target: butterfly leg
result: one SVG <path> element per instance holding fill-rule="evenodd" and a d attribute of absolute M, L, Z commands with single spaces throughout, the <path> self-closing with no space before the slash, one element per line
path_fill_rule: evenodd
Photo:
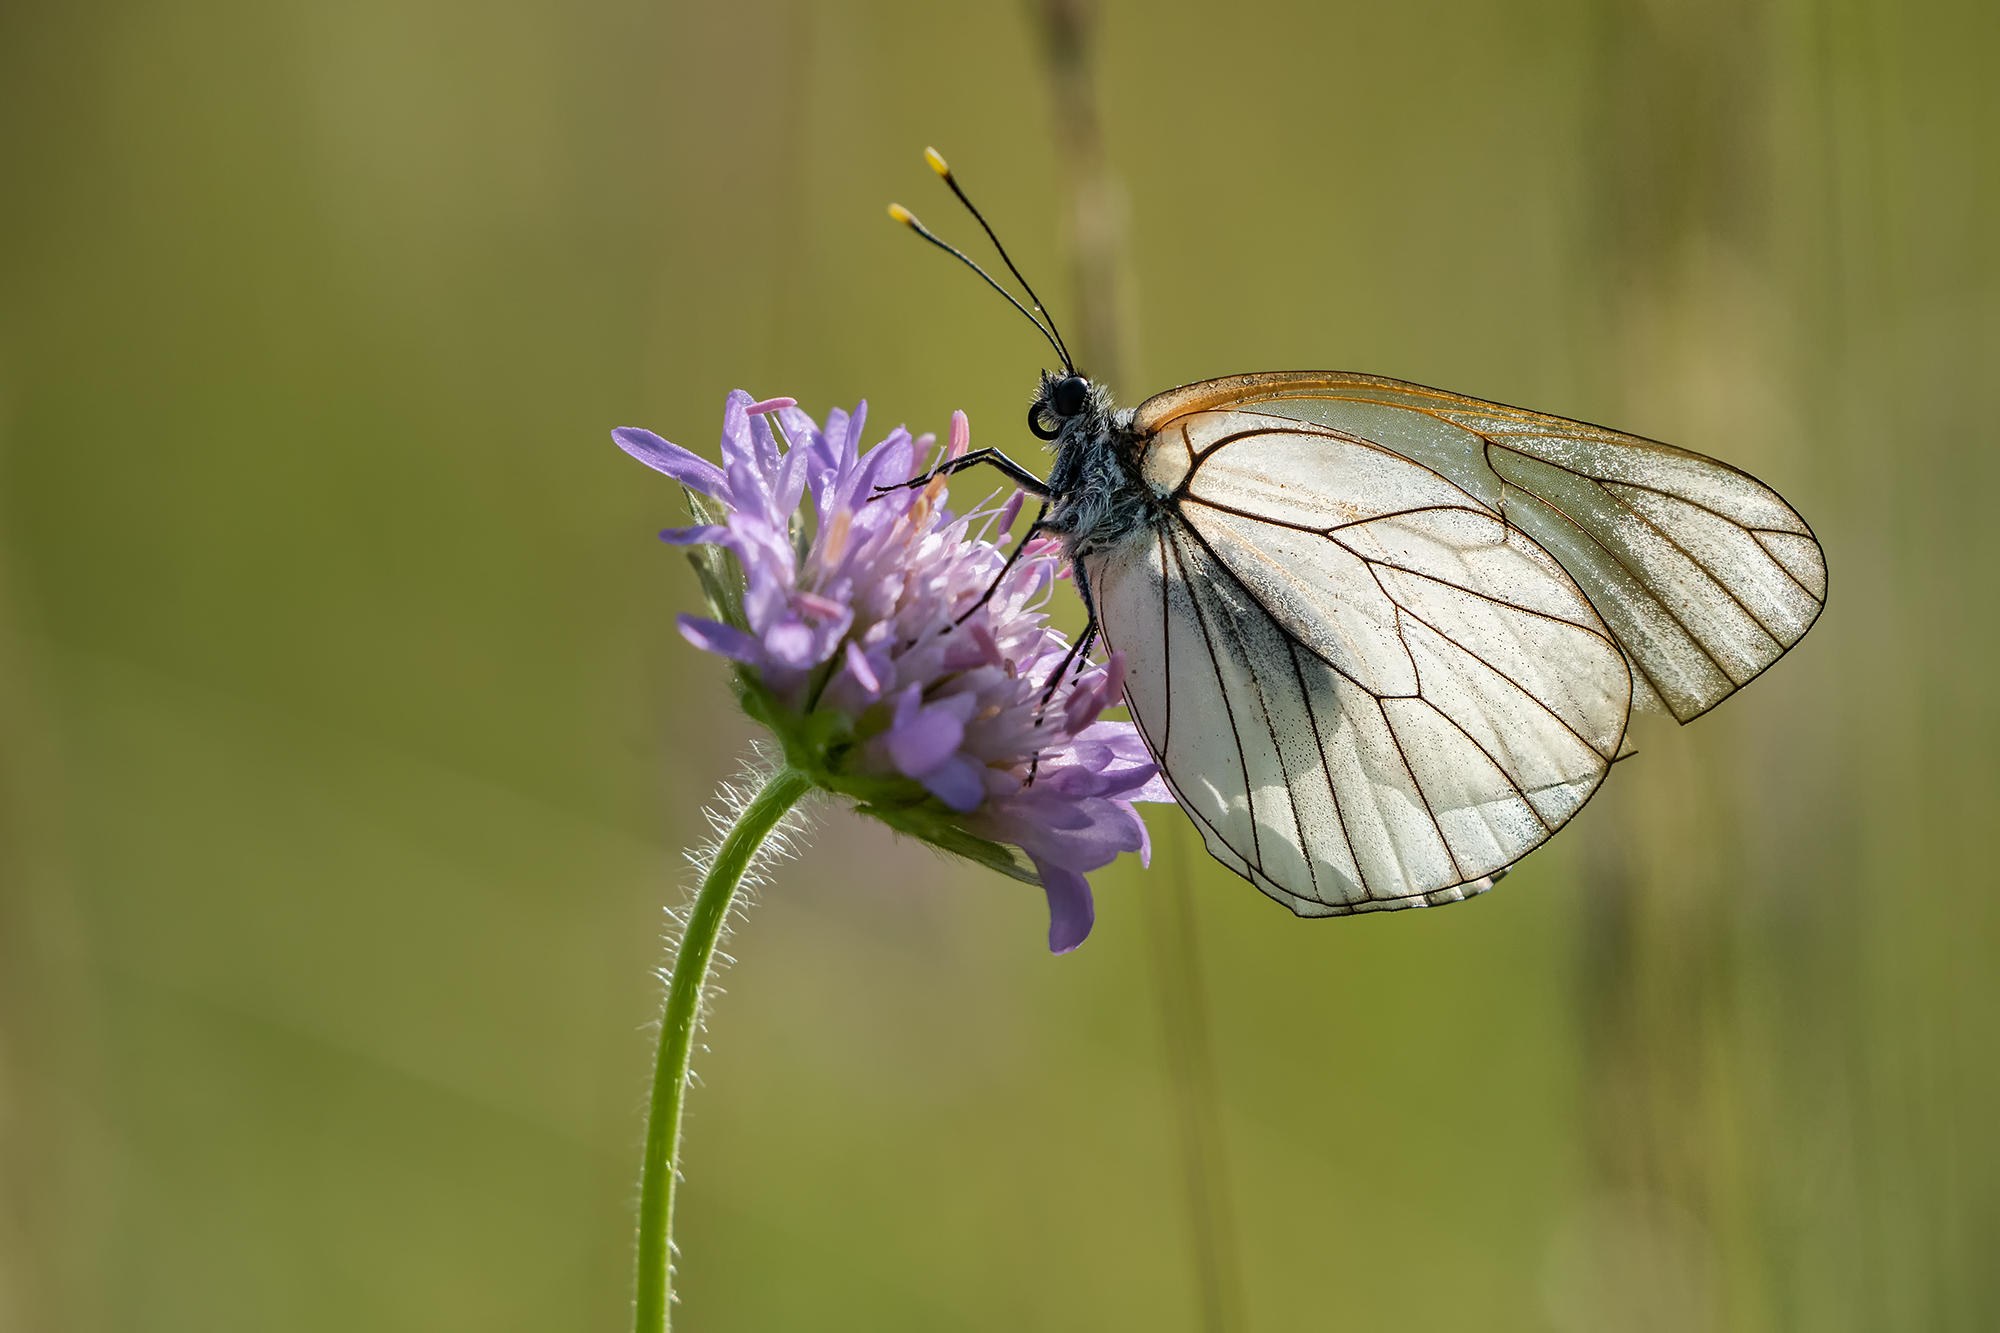
<path fill-rule="evenodd" d="M 1041 698 L 1036 719 L 1037 724 L 1072 665 L 1081 659 L 1087 662 L 1088 652 L 1100 635 L 1100 630 L 1087 573 L 1081 561 L 1072 562 L 1073 579 L 1086 608 L 1087 622 L 1083 632 L 1052 674 Z M 1039 758 L 1038 752 L 1031 761 L 1027 784 L 1032 785 L 1038 772 Z"/>
<path fill-rule="evenodd" d="M 1050 678 L 1040 701 L 1040 707 L 1046 708 L 1072 666 L 1080 659 L 1087 661 L 1087 656 L 1098 635 L 1097 627 L 1093 623 L 1071 648 Z"/>
<path fill-rule="evenodd" d="M 1087 627 L 1084 633 L 1070 649 L 1051 677 L 1039 703 L 1035 723 L 1039 725 L 1046 710 L 1064 677 L 1079 658 L 1087 660 L 1087 654 L 1098 634 L 1097 628 L 1094 623 Z M 1040 753 L 1038 751 L 1031 761 L 1027 785 L 1032 785 L 1038 773 Z"/>
<path fill-rule="evenodd" d="M 1071 667 L 1080 659 L 1087 661 L 1088 652 L 1099 636 L 1100 630 L 1086 570 L 1081 561 L 1073 561 L 1071 568 L 1074 583 L 1085 605 L 1087 618 L 1085 629 L 1050 678 L 1040 701 L 1042 707 L 1046 708 Z"/>
<path fill-rule="evenodd" d="M 991 600 L 1042 527 L 1049 505 L 1044 501 L 1030 526 L 1008 556 L 999 573 L 979 599 L 966 611 L 955 618 L 953 625 L 962 624 Z"/>
<path fill-rule="evenodd" d="M 875 487 L 875 494 L 880 495 L 898 489 L 922 487 L 940 476 L 949 476 L 970 467 L 982 464 L 992 465 L 1028 493 L 1045 500 L 1052 495 L 1049 485 L 1028 469 L 1012 460 L 998 449 L 982 448 L 946 462 L 920 476 L 896 485 Z"/>

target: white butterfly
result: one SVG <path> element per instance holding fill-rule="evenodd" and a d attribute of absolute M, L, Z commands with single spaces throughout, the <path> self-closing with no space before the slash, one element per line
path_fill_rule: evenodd
<path fill-rule="evenodd" d="M 1806 523 L 1772 491 L 1747 475 L 1696 454 L 1617 432 L 1378 377 L 1279 372 L 1203 382 L 1150 398 L 1117 434 L 1147 502 L 1134 532 L 1080 554 L 1105 640 L 1125 653 L 1130 711 L 1212 854 L 1301 915 L 1330 915 L 1459 901 L 1548 838 L 1585 803 L 1621 752 L 1632 706 L 1693 719 L 1760 673 L 1802 637 L 1824 606 L 1824 558 Z"/>
<path fill-rule="evenodd" d="M 1455 902 L 1478 892 L 1571 819 L 1621 756 L 1634 706 L 1691 721 L 1760 673 L 1805 635 L 1825 604 L 1825 557 L 1805 522 L 1774 492 L 1746 474 L 1695 453 L 1615 431 L 1380 377 L 1328 372 L 1259 373 L 1184 385 L 1124 412 L 1075 369 L 1050 325 L 1066 374 L 1044 373 L 1028 425 L 1057 449 L 1047 482 L 991 449 L 945 465 L 994 464 L 1045 501 L 1034 527 L 1064 540 L 1092 621 L 1074 650 L 1085 654 L 1096 632 L 1126 657 L 1126 702 L 1161 770 L 1216 858 L 1301 915 L 1324 916 Z M 963 259 L 899 208 L 896 217 Z M 965 198 L 935 154 L 932 166 Z"/>

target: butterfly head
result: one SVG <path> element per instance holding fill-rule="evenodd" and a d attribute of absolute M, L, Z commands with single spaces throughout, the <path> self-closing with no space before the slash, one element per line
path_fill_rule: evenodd
<path fill-rule="evenodd" d="M 1092 435 L 1100 433 L 1109 422 L 1113 406 L 1108 391 L 1080 374 L 1045 370 L 1028 413 L 1028 426 L 1031 432 L 1044 441 L 1055 441 L 1067 434 L 1082 433 Z"/>

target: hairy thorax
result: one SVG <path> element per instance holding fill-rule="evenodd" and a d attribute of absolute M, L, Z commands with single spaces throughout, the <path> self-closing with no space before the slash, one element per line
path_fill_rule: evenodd
<path fill-rule="evenodd" d="M 1049 480 L 1053 507 L 1044 527 L 1062 538 L 1073 561 L 1118 544 L 1145 528 L 1157 501 L 1140 479 L 1136 465 L 1138 440 L 1132 429 L 1133 410 L 1113 411 L 1107 397 L 1065 423 L 1057 442 L 1057 457 Z"/>

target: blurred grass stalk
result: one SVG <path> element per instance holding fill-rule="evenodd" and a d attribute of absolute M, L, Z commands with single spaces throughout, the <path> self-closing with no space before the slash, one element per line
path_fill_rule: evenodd
<path fill-rule="evenodd" d="M 1170 832 L 1161 839 L 1165 873 L 1151 877 L 1143 892 L 1166 1053 L 1176 1146 L 1182 1161 L 1182 1178 L 1202 1329 L 1207 1333 L 1235 1333 L 1243 1327 L 1241 1280 L 1218 1083 L 1206 1010 L 1190 860 L 1201 855 L 1177 811 L 1165 816 Z M 1145 391 L 1138 382 L 1132 298 L 1135 285 L 1124 243 L 1127 203 L 1109 166 L 1103 141 L 1091 45 L 1096 17 L 1094 0 L 1037 0 L 1036 13 L 1050 81 L 1052 116 L 1081 334 L 1073 338 L 1080 370 L 1132 405 Z"/>
<path fill-rule="evenodd" d="M 1745 882 L 1727 756 L 1672 740 L 1648 745 L 1641 729 L 1640 749 L 1652 751 L 1606 788 L 1614 819 L 1588 851 L 1580 973 L 1588 1198 L 1562 1266 L 1554 1312 L 1567 1331 L 1763 1327 L 1761 1246 L 1742 1156 L 1757 1140 L 1737 1118 L 1751 1089 L 1741 1044 L 1746 997 L 1734 983 L 1739 903 L 1765 890 Z M 1755 461 L 1782 425 L 1768 408 L 1782 366 L 1770 339 L 1775 314 L 1760 262 L 1767 208 L 1767 7 L 1710 1 L 1650 7 L 1613 0 L 1597 12 L 1592 193 L 1597 286 L 1612 333 L 1599 367 L 1625 420 L 1651 422 L 1662 435 L 1768 475 Z"/>
<path fill-rule="evenodd" d="M 1641 760 L 1607 787 L 1610 819 L 1591 822 L 1580 988 L 1589 1202 L 1551 1274 L 1553 1312 L 1564 1331 L 1993 1328 L 1991 1152 L 1969 1140 L 1992 1029 L 1963 1000 L 1990 992 L 1989 960 L 1948 940 L 1992 938 L 1956 887 L 1979 875 L 1944 849 L 1960 784 L 1981 785 L 1966 760 L 1924 766 L 1962 746 L 1948 731 L 1927 737 L 1920 680 L 1924 615 L 1912 605 L 1908 639 L 1884 622 L 1847 635 L 1851 679 L 1884 682 L 1862 716 L 1760 691 L 1757 717 L 1729 717 L 1709 735 L 1640 729 Z M 1977 329 L 1981 296 L 1967 250 L 1951 256 L 1953 199 L 1924 196 L 1911 156 L 1923 142 L 1919 109 L 1899 77 L 1912 36 L 1883 3 L 1605 2 L 1596 8 L 1595 237 L 1610 336 L 1596 368 L 1633 421 L 1762 475 L 1804 477 L 1873 521 L 1832 551 L 1833 618 L 1856 605 L 1893 606 L 1915 567 L 1954 568 L 1921 549 L 1950 531 L 1952 503 L 1934 480 L 1991 470 L 1972 442 L 1992 434 L 1932 389 L 1967 352 L 1924 327 Z M 1894 830 L 1895 848 L 1870 848 L 1866 829 Z M 1951 606 L 1954 588 L 1934 586 L 1935 606 Z"/>

